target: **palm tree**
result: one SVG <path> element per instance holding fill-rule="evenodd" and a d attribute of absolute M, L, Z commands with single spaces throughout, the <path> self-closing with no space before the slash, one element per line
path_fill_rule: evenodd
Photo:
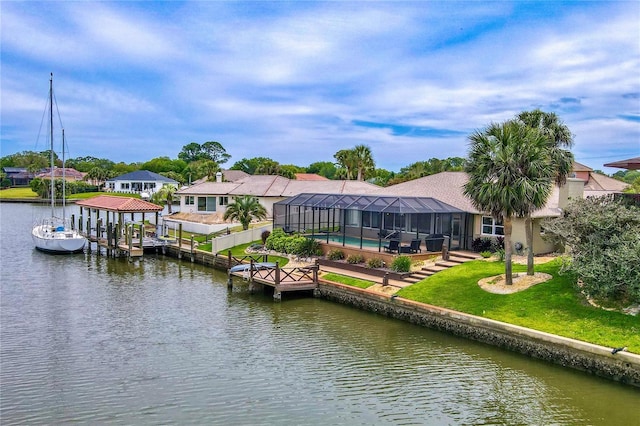
<path fill-rule="evenodd" d="M 372 157 L 371 151 L 369 147 L 365 145 L 357 145 L 352 152 L 353 160 L 355 161 L 355 165 L 357 172 L 357 180 L 362 181 L 375 170 L 375 163 Z"/>
<path fill-rule="evenodd" d="M 531 111 L 523 111 L 516 118 L 525 125 L 542 133 L 547 140 L 549 153 L 552 159 L 552 165 L 555 175 L 552 179 L 559 185 L 564 185 L 573 165 L 573 154 L 567 149 L 572 147 L 573 143 L 573 137 L 569 129 L 559 118 L 555 113 L 548 113 L 538 109 Z M 530 211 L 525 214 L 525 220 L 526 242 L 528 248 L 527 257 L 527 275 L 534 275 L 533 230 L 533 222 L 531 217 L 531 213 L 536 210 L 543 207 L 546 203 L 547 199 L 542 200 L 538 198 L 539 204 L 532 203 Z"/>
<path fill-rule="evenodd" d="M 177 189 L 174 185 L 165 184 L 155 193 L 154 193 L 152 198 L 154 202 L 166 203 L 168 209 L 168 213 L 171 214 L 172 212 L 172 203 L 174 195 Z"/>
<path fill-rule="evenodd" d="M 345 150 L 340 150 L 334 154 L 334 157 L 337 161 L 339 168 L 339 176 L 347 180 L 353 179 L 353 174 L 356 169 L 355 157 L 352 150 L 343 149 Z"/>
<path fill-rule="evenodd" d="M 244 195 L 246 196 L 235 198 L 234 202 L 228 204 L 223 217 L 225 220 L 229 219 L 238 221 L 242 224 L 243 230 L 247 230 L 251 221 L 255 218 L 260 220 L 267 218 L 267 212 L 264 206 L 260 204 L 257 198 L 249 195 Z"/>
<path fill-rule="evenodd" d="M 492 123 L 486 130 L 474 132 L 469 138 L 471 143 L 468 160 L 465 169 L 470 179 L 464 187 L 464 194 L 470 198 L 474 206 L 480 211 L 489 213 L 495 218 L 502 218 L 504 226 L 505 252 L 505 272 L 507 285 L 512 285 L 512 246 L 511 241 L 513 216 L 522 216 L 530 210 L 532 202 L 538 203 L 541 198 L 546 200 L 551 190 L 551 181 L 553 177 L 553 169 L 551 165 L 551 158 L 547 149 L 547 139 L 537 129 L 533 129 L 516 120 L 512 120 L 499 124 Z"/>

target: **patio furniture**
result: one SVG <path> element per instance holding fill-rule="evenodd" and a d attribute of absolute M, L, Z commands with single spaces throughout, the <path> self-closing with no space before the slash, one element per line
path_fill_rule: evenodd
<path fill-rule="evenodd" d="M 420 239 L 412 239 L 409 247 L 411 253 L 416 253 L 421 252 L 421 247 L 420 249 L 421 241 Z"/>
<path fill-rule="evenodd" d="M 442 250 L 444 239 L 444 234 L 429 234 L 425 239 L 426 250 L 430 252 L 438 252 Z"/>
<path fill-rule="evenodd" d="M 392 253 L 399 253 L 400 247 L 400 241 L 398 240 L 390 240 L 388 245 L 383 246 L 385 250 L 385 252 Z"/>

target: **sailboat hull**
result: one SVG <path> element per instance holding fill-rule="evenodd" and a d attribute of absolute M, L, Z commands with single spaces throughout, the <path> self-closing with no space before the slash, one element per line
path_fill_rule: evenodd
<path fill-rule="evenodd" d="M 76 231 L 67 229 L 62 227 L 53 227 L 47 224 L 41 224 L 34 227 L 32 231 L 32 238 L 36 249 L 45 252 L 55 254 L 69 254 L 82 252 L 86 244 L 86 238 L 81 235 Z"/>

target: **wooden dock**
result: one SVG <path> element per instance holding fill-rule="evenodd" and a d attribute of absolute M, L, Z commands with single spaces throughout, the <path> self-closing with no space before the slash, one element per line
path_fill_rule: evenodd
<path fill-rule="evenodd" d="M 275 267 L 261 267 L 252 260 L 247 264 L 247 270 L 236 272 L 229 272 L 229 286 L 232 286 L 232 276 L 239 277 L 249 282 L 251 292 L 255 283 L 268 286 L 274 289 L 273 299 L 280 302 L 283 292 L 318 290 L 318 276 L 319 266 L 314 264 L 309 266 L 288 268 L 282 268 L 276 263 Z"/>

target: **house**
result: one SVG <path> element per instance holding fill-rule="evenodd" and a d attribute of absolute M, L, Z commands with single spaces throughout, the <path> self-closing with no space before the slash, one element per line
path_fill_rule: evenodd
<path fill-rule="evenodd" d="M 602 174 L 594 172 L 594 170 L 587 166 L 577 162 L 574 162 L 571 174 L 571 176 L 582 180 L 585 182 L 584 191 L 584 197 L 595 196 L 601 196 L 610 194 L 621 193 L 629 186 L 629 184 Z"/>
<path fill-rule="evenodd" d="M 367 193 L 380 188 L 377 186 L 366 182 L 349 180 L 292 180 L 278 175 L 249 175 L 234 182 L 226 182 L 221 179 L 215 182 L 205 182 L 182 189 L 175 194 L 180 197 L 180 211 L 184 213 L 198 213 L 207 214 L 220 213 L 224 214 L 227 205 L 232 202 L 234 197 L 249 195 L 256 197 L 266 210 L 268 217 L 272 217 L 274 203 L 299 194 L 312 192 L 327 194 L 332 193 L 339 194 L 354 193 L 358 194 Z"/>
<path fill-rule="evenodd" d="M 465 172 L 443 172 L 380 189 L 375 194 L 389 194 L 416 197 L 432 197 L 464 211 L 467 215 L 453 214 L 451 219 L 442 218 L 444 225 L 434 231 L 450 235 L 451 248 L 470 249 L 473 239 L 485 237 L 494 238 L 504 235 L 502 222 L 478 211 L 463 193 L 463 186 L 469 181 Z M 588 166 L 575 162 L 566 184 L 561 187 L 555 186 L 545 206 L 532 214 L 534 233 L 533 248 L 535 255 L 554 251 L 555 247 L 543 238 L 544 234 L 542 223 L 545 218 L 558 217 L 571 199 L 620 193 L 626 188 L 628 184 L 595 172 Z M 516 217 L 513 221 L 512 238 L 514 248 L 519 247 L 526 248 L 526 239 L 524 219 Z"/>
<path fill-rule="evenodd" d="M 7 179 L 11 180 L 11 186 L 27 186 L 34 177 L 34 174 L 28 171 L 27 168 L 19 167 L 3 167 L 3 171 L 5 174 Z"/>
<path fill-rule="evenodd" d="M 106 191 L 130 193 L 146 194 L 150 196 L 161 189 L 165 185 L 171 185 L 178 189 L 179 183 L 174 180 L 153 172 L 145 170 L 136 171 L 124 174 L 106 181 L 105 185 Z"/>
<path fill-rule="evenodd" d="M 64 179 L 68 182 L 82 181 L 87 173 L 80 172 L 73 168 L 65 168 L 55 167 L 53 171 L 54 179 Z M 44 179 L 51 179 L 51 169 L 47 168 L 42 171 L 36 175 L 37 178 Z"/>

